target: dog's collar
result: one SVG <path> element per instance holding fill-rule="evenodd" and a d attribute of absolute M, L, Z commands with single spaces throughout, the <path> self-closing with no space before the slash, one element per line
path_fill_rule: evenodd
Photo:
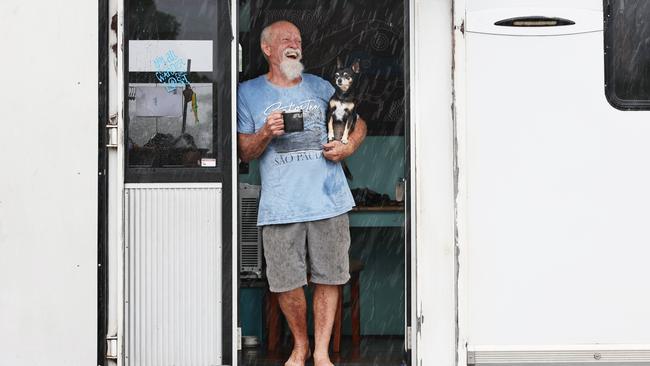
<path fill-rule="evenodd" d="M 348 90 L 344 92 L 340 89 L 337 89 L 337 93 L 336 94 L 341 97 L 347 97 L 350 93 L 351 95 L 352 88 L 349 88 Z"/>

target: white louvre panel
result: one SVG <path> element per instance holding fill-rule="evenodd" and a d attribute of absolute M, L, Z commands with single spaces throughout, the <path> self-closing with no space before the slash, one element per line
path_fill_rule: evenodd
<path fill-rule="evenodd" d="M 221 364 L 221 289 L 222 195 L 221 184 L 135 184 L 126 186 L 126 257 L 128 267 L 126 297 L 126 365 L 135 366 L 209 366 Z"/>

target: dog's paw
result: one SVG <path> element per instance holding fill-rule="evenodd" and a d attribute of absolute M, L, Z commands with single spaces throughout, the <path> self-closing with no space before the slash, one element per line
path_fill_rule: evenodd
<path fill-rule="evenodd" d="M 348 144 L 348 139 L 343 138 L 342 140 L 341 138 L 341 143 L 344 144 Z"/>
<path fill-rule="evenodd" d="M 332 135 L 333 136 L 328 136 L 328 142 L 330 142 L 334 140 L 334 136 Z"/>

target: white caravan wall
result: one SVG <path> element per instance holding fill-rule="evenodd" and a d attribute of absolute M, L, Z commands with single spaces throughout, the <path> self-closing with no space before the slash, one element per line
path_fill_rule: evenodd
<path fill-rule="evenodd" d="M 602 0 L 461 0 L 456 0 L 457 4 L 463 3 L 464 7 L 466 3 L 467 12 L 471 12 L 490 9 L 517 8 L 526 9 L 544 7 L 559 8 L 564 7 L 568 7 L 580 9 L 587 9 L 601 11 L 602 7 Z"/>
<path fill-rule="evenodd" d="M 0 364 L 13 366 L 54 365 L 95 365 L 97 357 L 97 208 L 98 44 L 98 10 L 96 1 L 68 0 L 63 9 L 60 1 L 0 1 L 0 33 L 2 37 L 2 57 L 0 61 L 4 86 L 0 92 L 0 102 L 2 106 L 0 156 L 2 171 L 0 189 Z"/>
<path fill-rule="evenodd" d="M 426 365 L 449 366 L 455 365 L 456 324 L 455 319 L 455 293 L 454 208 L 453 161 L 452 80 L 452 17 L 451 0 L 412 1 L 411 66 L 411 100 L 412 151 L 415 155 L 412 165 L 416 188 L 415 217 L 416 232 L 414 239 L 416 243 L 417 287 L 417 311 L 413 316 L 423 316 L 420 336 L 416 337 L 417 359 L 414 365 Z"/>
<path fill-rule="evenodd" d="M 467 117 L 465 174 L 467 187 L 464 214 L 467 221 L 460 253 L 467 253 L 462 307 L 466 307 L 466 340 L 470 349 L 528 347 L 569 348 L 573 345 L 620 344 L 650 345 L 650 294 L 647 281 L 650 276 L 650 232 L 647 221 L 650 204 L 650 174 L 646 166 L 650 151 L 650 114 L 646 112 L 621 112 L 608 105 L 604 93 L 603 31 L 566 36 L 498 36 L 473 32 L 472 13 L 467 11 Z M 579 1 L 583 8 L 598 8 L 594 16 L 602 18 L 601 1 Z M 469 8 L 485 8 L 486 1 L 471 1 Z M 518 1 L 522 15 L 531 15 L 525 5 Z M 571 6 L 572 2 L 555 2 L 554 7 Z"/>

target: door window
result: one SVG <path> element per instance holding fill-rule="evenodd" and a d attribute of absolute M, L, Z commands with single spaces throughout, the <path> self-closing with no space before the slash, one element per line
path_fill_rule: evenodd
<path fill-rule="evenodd" d="M 606 94 L 609 101 L 614 107 L 625 110 L 650 110 L 650 2 L 643 0 L 606 0 L 605 33 Z"/>
<path fill-rule="evenodd" d="M 214 0 L 199 0 L 178 2 L 173 0 L 129 0 L 126 24 L 128 68 L 125 94 L 129 96 L 126 105 L 127 126 L 126 147 L 127 182 L 161 182 L 220 181 L 223 172 L 225 136 L 229 135 L 230 56 L 229 21 L 227 3 Z"/>

